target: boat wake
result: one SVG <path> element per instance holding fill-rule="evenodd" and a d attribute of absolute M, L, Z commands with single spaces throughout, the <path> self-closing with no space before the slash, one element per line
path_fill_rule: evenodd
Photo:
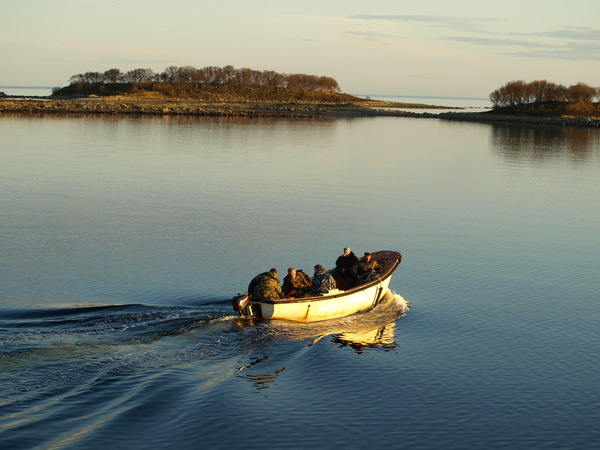
<path fill-rule="evenodd" d="M 2 310 L 0 322 L 0 359 L 3 369 L 0 374 L 10 376 L 33 367 L 57 367 L 93 359 L 95 363 L 110 361 L 110 365 L 127 355 L 135 354 L 143 364 L 178 363 L 193 360 L 204 355 L 224 351 L 221 342 L 255 339 L 255 344 L 274 339 L 297 341 L 306 339 L 312 345 L 327 336 L 337 336 L 340 342 L 359 342 L 370 347 L 393 346 L 393 337 L 396 321 L 406 313 L 409 304 L 401 296 L 388 290 L 376 306 L 368 310 L 343 318 L 311 323 L 247 320 L 230 313 L 230 303 L 218 301 L 194 307 L 152 306 L 137 304 L 122 305 L 62 307 L 43 309 L 18 309 Z M 178 347 L 176 352 L 165 350 L 174 345 Z"/>
<path fill-rule="evenodd" d="M 212 392 L 240 377 L 250 382 L 252 390 L 261 390 L 271 386 L 300 361 L 304 361 L 307 348 L 318 349 L 317 343 L 326 338 L 337 347 L 351 348 L 360 353 L 368 349 L 391 350 L 395 348 L 396 321 L 406 313 L 409 304 L 400 296 L 389 291 L 377 305 L 369 310 L 340 319 L 306 324 L 294 322 L 244 320 L 232 314 L 230 301 L 220 301 L 194 306 L 151 306 L 139 304 L 92 306 L 60 306 L 43 309 L 0 309 L 0 406 L 6 413 L 0 420 L 0 432 L 22 430 L 25 436 L 29 430 L 44 430 L 52 435 L 57 424 L 69 428 L 62 419 L 65 415 L 84 418 L 83 429 L 93 429 L 108 420 L 118 421 L 125 430 L 129 423 L 128 409 L 162 411 L 152 407 L 152 393 L 160 397 L 165 386 L 179 385 L 188 388 L 183 395 L 186 400 L 196 395 L 201 402 L 205 392 Z M 126 405 L 118 414 L 114 412 L 114 401 Z M 312 357 L 322 355 L 311 351 Z"/>

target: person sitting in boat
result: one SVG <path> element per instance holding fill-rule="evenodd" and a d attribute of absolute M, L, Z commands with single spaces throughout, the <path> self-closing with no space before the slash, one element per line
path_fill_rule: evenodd
<path fill-rule="evenodd" d="M 248 293 L 256 300 L 279 299 L 283 297 L 282 293 L 282 289 L 279 283 L 277 269 L 273 268 L 268 272 L 262 273 L 253 278 L 248 287 Z"/>
<path fill-rule="evenodd" d="M 291 266 L 288 270 L 288 275 L 284 277 L 282 289 L 285 297 L 289 297 L 300 296 L 311 286 L 311 279 L 306 273 L 301 270 L 297 270 Z"/>
<path fill-rule="evenodd" d="M 380 264 L 375 260 L 372 259 L 371 253 L 365 251 L 363 258 L 357 263 L 352 267 L 351 272 L 358 282 L 360 282 L 361 278 L 365 277 L 372 272 L 381 268 Z"/>
<path fill-rule="evenodd" d="M 334 272 L 334 276 L 337 285 L 342 289 L 350 289 L 354 284 L 354 278 L 351 272 L 352 267 L 359 262 L 358 258 L 352 251 L 350 247 L 346 247 L 343 251 L 343 254 L 336 259 L 336 267 Z"/>
<path fill-rule="evenodd" d="M 318 263 L 314 268 L 314 274 L 311 287 L 311 293 L 315 294 L 326 293 L 332 289 L 336 289 L 337 287 L 334 277 L 328 272 Z"/>

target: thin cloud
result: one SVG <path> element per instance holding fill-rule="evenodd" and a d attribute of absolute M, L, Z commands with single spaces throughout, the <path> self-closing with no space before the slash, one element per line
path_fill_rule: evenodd
<path fill-rule="evenodd" d="M 536 36 L 540 36 L 564 39 L 577 40 L 583 40 L 596 41 L 600 42 L 600 29 L 595 29 L 579 27 L 572 27 L 570 28 L 565 28 L 558 30 L 544 32 L 533 34 Z"/>
<path fill-rule="evenodd" d="M 444 16 L 422 15 L 379 15 L 361 14 L 359 15 L 350 16 L 351 19 L 370 20 L 381 20 L 401 22 L 414 22 L 429 23 L 440 26 L 454 29 L 459 31 L 474 32 L 483 32 L 487 30 L 482 26 L 482 22 L 497 22 L 500 20 L 487 18 L 471 19 Z"/>
<path fill-rule="evenodd" d="M 501 38 L 470 37 L 462 36 L 457 36 L 453 37 L 445 37 L 444 40 L 453 40 L 453 41 L 469 43 L 477 45 L 500 46 L 517 46 L 531 48 L 554 48 L 556 45 L 524 40 Z"/>
<path fill-rule="evenodd" d="M 406 38 L 389 35 L 380 33 L 365 31 L 348 31 L 341 33 L 351 38 L 363 40 L 368 41 L 380 41 L 388 39 L 406 39 Z"/>
<path fill-rule="evenodd" d="M 528 40 L 497 38 L 467 37 L 458 36 L 444 38 L 448 40 L 467 43 L 475 45 L 483 45 L 493 47 L 521 47 L 522 50 L 511 52 L 499 52 L 506 55 L 530 58 L 542 58 L 572 60 L 587 60 L 600 58 L 600 46 L 593 44 L 570 43 L 566 44 L 562 44 L 539 42 Z"/>
<path fill-rule="evenodd" d="M 600 46 L 593 44 L 569 44 L 571 45 L 560 46 L 550 49 L 533 49 L 533 50 L 510 53 L 509 55 L 530 58 L 543 58 L 569 60 L 571 61 L 580 60 L 596 60 L 600 59 Z"/>

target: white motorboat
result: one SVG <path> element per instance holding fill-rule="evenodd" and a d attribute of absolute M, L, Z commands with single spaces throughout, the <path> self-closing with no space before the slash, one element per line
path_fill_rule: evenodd
<path fill-rule="evenodd" d="M 373 259 L 379 263 L 380 269 L 363 278 L 357 285 L 347 290 L 334 289 L 324 294 L 308 297 L 271 300 L 255 300 L 247 293 L 237 295 L 232 300 L 234 310 L 238 311 L 242 317 L 249 318 L 272 319 L 278 319 L 302 322 L 314 322 L 347 316 L 374 307 L 386 293 L 393 273 L 401 261 L 401 253 L 394 251 L 378 251 L 371 254 Z"/>

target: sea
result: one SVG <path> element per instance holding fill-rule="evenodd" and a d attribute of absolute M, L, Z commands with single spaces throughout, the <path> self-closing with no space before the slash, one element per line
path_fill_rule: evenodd
<path fill-rule="evenodd" d="M 52 94 L 53 88 L 51 87 L 29 86 L 0 86 L 0 93 L 4 93 L 8 96 L 29 97 L 40 97 L 49 96 Z"/>
<path fill-rule="evenodd" d="M 479 449 L 597 449 L 600 445 L 600 283 L 600 129 L 457 122 L 428 117 L 233 118 L 4 114 L 0 116 L 0 443 L 2 449 Z M 344 318 L 308 324 L 242 319 L 232 310 L 231 297 L 246 290 L 252 277 L 273 267 L 283 275 L 290 266 L 310 272 L 315 263 L 331 267 L 347 245 L 360 257 L 365 251 L 396 250 L 404 255 L 382 303 L 370 310 Z M 426 104 L 486 108 L 481 102 L 435 98 Z"/>

